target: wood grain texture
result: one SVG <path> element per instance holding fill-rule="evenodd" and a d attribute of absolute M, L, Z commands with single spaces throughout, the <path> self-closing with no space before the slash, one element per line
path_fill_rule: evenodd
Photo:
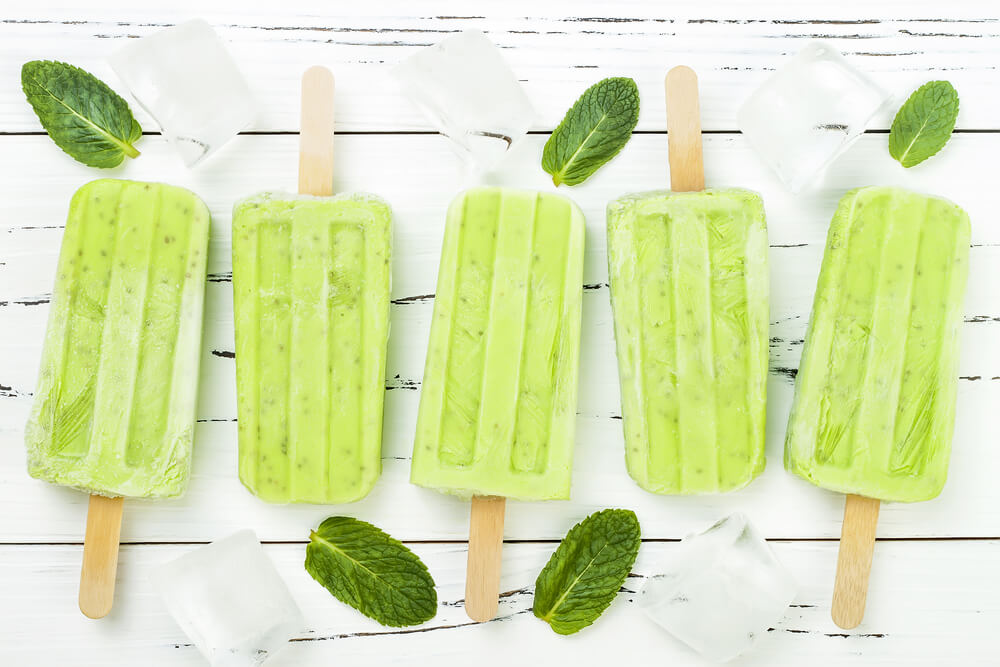
<path fill-rule="evenodd" d="M 853 629 L 860 625 L 864 616 L 876 535 L 880 504 L 879 500 L 851 494 L 847 494 L 845 501 L 844 517 L 840 541 L 831 612 L 834 621 L 840 628 Z"/>
<path fill-rule="evenodd" d="M 677 192 L 702 191 L 705 187 L 705 183 L 698 85 L 698 79 L 695 71 L 686 66 L 676 66 L 670 70 L 665 78 L 665 91 L 668 139 L 668 155 L 671 190 Z"/>
<path fill-rule="evenodd" d="M 504 497 L 486 496 L 475 496 L 471 499 L 468 552 L 466 575 L 466 593 L 464 606 L 469 617 L 478 622 L 487 622 L 497 615 L 502 564 L 504 521 L 506 502 Z"/>
<path fill-rule="evenodd" d="M 123 506 L 123 497 L 110 498 L 98 495 L 91 495 L 89 501 L 78 601 L 80 609 L 84 615 L 92 619 L 104 618 L 111 611 L 114 599 Z"/>
<path fill-rule="evenodd" d="M 298 193 L 317 196 L 329 196 L 333 194 L 334 151 L 334 78 L 329 69 L 319 66 L 312 66 L 302 75 L 301 116 L 299 146 Z"/>
<path fill-rule="evenodd" d="M 801 585 L 801 595 L 757 650 L 739 665 L 995 665 L 1000 589 L 1000 533 L 1000 453 L 995 446 L 1000 398 L 1000 230 L 994 165 L 1000 152 L 1000 18 L 991 4 L 847 0 L 834 4 L 783 0 L 657 3 L 650 0 L 490 3 L 449 0 L 352 4 L 290 0 L 277 4 L 192 0 L 137 5 L 126 0 L 94 0 L 84 5 L 10 1 L 0 18 L 0 193 L 5 215 L 0 217 L 0 503 L 0 655 L 4 664 L 192 664 L 201 659 L 155 598 L 148 578 L 152 568 L 192 547 L 158 543 L 207 541 L 250 526 L 266 541 L 292 541 L 265 546 L 305 612 L 309 627 L 272 665 L 385 664 L 508 664 L 514 648 L 540 662 L 589 664 L 621 661 L 622 648 L 677 664 L 700 664 L 686 649 L 641 617 L 633 600 L 641 585 L 680 538 L 739 508 L 769 537 L 806 540 L 772 543 Z M 417 50 L 462 29 L 482 29 L 500 48 L 537 110 L 534 132 L 550 132 L 585 87 L 606 76 L 632 76 L 643 100 L 636 135 L 620 155 L 581 186 L 566 190 L 588 216 L 579 410 L 571 502 L 510 504 L 497 619 L 475 626 L 462 610 L 469 503 L 408 484 L 409 462 L 446 205 L 466 181 L 461 162 L 387 76 L 390 68 Z M 180 501 L 127 501 L 116 606 L 100 624 L 87 621 L 72 602 L 80 580 L 80 536 L 88 496 L 30 479 L 25 471 L 23 431 L 35 383 L 52 282 L 69 196 L 85 181 L 104 176 L 163 181 L 191 188 L 209 202 L 213 222 L 193 478 L 189 493 Z M 879 554 L 872 566 L 868 611 L 858 631 L 839 630 L 830 618 L 831 583 L 842 516 L 842 496 L 815 488 L 781 470 L 782 439 L 828 222 L 843 192 L 867 184 L 898 185 L 950 197 L 969 211 L 974 225 L 950 482 L 939 499 L 914 505 L 888 504 L 881 509 Z M 266 505 L 247 493 L 236 478 L 236 413 L 229 229 L 232 201 L 257 190 L 294 190 L 299 138 L 299 72 L 313 62 L 337 71 L 337 168 L 333 191 L 375 191 L 392 203 L 396 214 L 392 323 L 388 366 L 382 478 L 365 501 L 344 507 Z M 767 206 L 772 290 L 767 467 L 761 478 L 739 493 L 703 498 L 660 498 L 639 490 L 625 472 L 605 254 L 604 207 L 622 192 L 662 188 L 665 145 L 663 69 L 681 61 L 698 70 L 706 182 L 758 190 Z M 58 58 L 83 67 L 122 90 L 105 57 L 124 42 L 197 15 L 209 21 L 229 45 L 259 103 L 258 124 L 192 171 L 184 168 L 143 111 L 142 157 L 107 173 L 94 172 L 68 159 L 44 136 L 19 87 L 19 65 L 31 58 Z M 816 190 L 791 198 L 736 133 L 735 113 L 750 91 L 813 38 L 827 41 L 901 100 L 928 79 L 949 79 L 962 95 L 959 131 L 940 155 L 909 171 L 887 156 L 886 135 L 894 108 L 874 118 L 870 132 L 837 161 Z M 301 567 L 307 528 L 335 512 L 358 516 L 410 541 L 439 584 L 439 616 L 423 627 L 384 629 L 333 600 Z M 611 506 L 634 508 L 648 540 L 618 600 L 594 626 L 571 638 L 559 638 L 531 615 L 531 584 L 565 531 L 592 511 Z M 538 164 L 544 133 L 518 143 L 492 183 L 550 189 Z"/>
<path fill-rule="evenodd" d="M 270 5 L 223 0 L 208 4 L 199 0 L 147 3 L 140 9 L 127 0 L 94 0 L 84 5 L 14 1 L 6 2 L 0 24 L 0 131 L 41 130 L 20 91 L 18 70 L 24 59 L 57 57 L 83 67 L 122 90 L 105 58 L 125 41 L 193 17 L 203 17 L 227 40 L 258 101 L 257 131 L 295 131 L 298 127 L 298 74 L 307 63 L 333 67 L 338 79 L 340 132 L 431 130 L 429 124 L 389 78 L 387 70 L 414 52 L 458 30 L 481 29 L 500 47 L 538 112 L 535 130 L 552 130 L 584 88 L 607 76 L 631 76 L 637 81 L 643 102 L 638 130 L 663 130 L 662 105 L 645 103 L 661 96 L 665 64 L 685 62 L 697 69 L 701 80 L 702 119 L 705 130 L 734 130 L 737 106 L 781 63 L 811 39 L 827 40 L 901 100 L 929 78 L 948 78 L 963 96 L 958 128 L 996 128 L 1000 114 L 1000 87 L 995 85 L 1000 54 L 1000 21 L 990 1 L 949 3 L 848 0 L 834 4 L 781 0 L 755 2 L 680 0 L 668 4 L 632 0 L 610 4 L 605 0 L 552 1 L 512 0 L 500 3 L 424 0 L 418 4 L 401 0 L 351 4 L 296 0 Z M 873 120 L 873 127 L 888 129 L 895 109 L 889 109 Z M 147 131 L 157 127 L 144 112 L 138 116 Z"/>
<path fill-rule="evenodd" d="M 529 652 L 533 664 L 593 665 L 622 663 L 622 646 L 627 646 L 633 659 L 686 667 L 711 667 L 645 617 L 636 602 L 646 578 L 661 571 L 677 542 L 644 542 L 630 576 L 613 604 L 594 625 L 571 637 L 560 637 L 531 613 L 533 584 L 556 544 L 506 543 L 500 612 L 491 623 L 473 624 L 462 609 L 466 559 L 465 544 L 408 544 L 427 565 L 438 586 L 439 608 L 435 619 L 414 628 L 384 628 L 334 599 L 303 570 L 304 544 L 265 544 L 265 550 L 285 579 L 306 620 L 308 626 L 286 650 L 267 662 L 270 667 L 327 667 L 332 664 L 469 666 L 471 660 L 480 665 L 503 665 Z M 831 576 L 837 558 L 836 542 L 772 542 L 773 549 L 798 583 L 799 595 L 754 652 L 731 664 L 741 667 L 800 667 L 804 664 L 841 667 L 845 665 L 996 666 L 995 630 L 1000 622 L 1000 584 L 995 575 L 1000 549 L 1000 541 L 880 542 L 869 595 L 870 607 L 863 627 L 855 631 L 840 630 L 830 619 Z M 201 663 L 196 650 L 170 617 L 149 580 L 155 567 L 193 549 L 193 545 L 124 545 L 120 565 L 120 598 L 111 614 L 98 625 L 80 615 L 72 601 L 77 582 L 79 546 L 0 546 L 0 588 L 4 593 L 0 638 L 6 665 L 155 665 L 159 667 L 190 667 Z"/>
<path fill-rule="evenodd" d="M 785 472 L 781 465 L 784 431 L 829 220 L 843 191 L 862 183 L 897 184 L 947 195 L 967 208 L 974 222 L 961 357 L 957 423 L 949 481 L 940 498 L 926 503 L 886 505 L 879 524 L 884 537 L 1000 537 L 1000 488 L 993 482 L 999 462 L 992 435 L 1000 428 L 1000 362 L 1000 304 L 995 286 L 1000 284 L 1000 226 L 992 224 L 998 204 L 991 159 L 1000 152 L 1000 136 L 958 134 L 940 155 L 912 170 L 903 170 L 887 154 L 884 135 L 867 135 L 837 162 L 816 192 L 790 197 L 759 162 L 739 135 L 705 135 L 704 154 L 707 183 L 748 187 L 762 193 L 768 213 L 772 285 L 767 467 L 761 478 L 737 493 L 699 498 L 661 498 L 637 488 L 625 471 L 611 309 L 608 301 L 604 211 L 607 201 L 627 191 L 663 188 L 667 149 L 663 135 L 636 135 L 619 156 L 582 185 L 567 191 L 588 217 L 580 381 L 572 501 L 543 503 L 508 502 L 508 539 L 560 539 L 571 526 L 597 509 L 622 506 L 636 511 L 648 538 L 677 538 L 736 509 L 744 510 L 769 538 L 838 538 L 842 521 L 843 496 L 820 490 Z M 126 501 L 130 520 L 122 527 L 125 542 L 208 540 L 223 532 L 252 526 L 264 540 L 298 539 L 303 526 L 315 525 L 331 512 L 322 506 L 268 506 L 247 493 L 237 479 L 236 405 L 229 234 L 232 201 L 255 191 L 278 188 L 294 191 L 298 149 L 297 136 L 245 136 L 192 171 L 185 170 L 161 137 L 145 137 L 142 157 L 115 173 L 120 177 L 171 182 L 191 188 L 206 199 L 213 216 L 192 483 L 185 498 L 163 502 Z M 394 205 L 396 241 L 383 446 L 383 474 L 369 498 L 339 510 L 373 522 L 401 539 L 468 539 L 468 502 L 408 484 L 409 466 L 446 206 L 463 182 L 462 162 L 439 136 L 339 136 L 336 191 L 373 190 Z M 0 179 L 0 196 L 7 215 L 0 217 L 0 303 L 0 379 L 0 500 L 8 510 L 0 520 L 0 534 L 10 542 L 79 541 L 87 496 L 31 479 L 25 472 L 23 429 L 31 405 L 66 206 L 74 189 L 97 174 L 67 159 L 46 137 L 1 137 L 7 159 L 45 177 Z M 518 147 L 492 181 L 546 190 L 552 187 L 537 163 L 546 137 L 539 134 Z"/>

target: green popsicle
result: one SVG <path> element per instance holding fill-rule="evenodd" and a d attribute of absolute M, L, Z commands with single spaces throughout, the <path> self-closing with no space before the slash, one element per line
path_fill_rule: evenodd
<path fill-rule="evenodd" d="M 235 204 L 233 216 L 233 274 L 239 431 L 239 476 L 250 491 L 269 502 L 346 503 L 365 497 L 379 477 L 387 337 L 389 329 L 391 210 L 376 197 L 354 194 L 329 197 L 291 196 L 263 193 Z"/>
<path fill-rule="evenodd" d="M 957 386 L 958 338 L 968 267 L 970 224 L 967 213 L 948 200 L 888 187 L 869 187 L 851 191 L 841 200 L 830 227 L 787 431 L 785 468 L 826 489 L 888 501 L 922 501 L 936 497 L 945 483 L 951 446 Z"/>
<path fill-rule="evenodd" d="M 478 495 L 537 500 L 569 498 L 576 405 L 581 308 L 584 225 L 583 215 L 572 201 L 559 195 L 503 188 L 476 188 L 460 194 L 449 207 L 411 468 L 412 483 L 464 496 Z"/>
<path fill-rule="evenodd" d="M 763 470 L 768 336 L 767 234 L 763 205 L 758 194 L 736 188 L 690 192 L 657 191 L 625 196 L 608 205 L 608 240 L 609 274 L 621 388 L 627 465 L 630 474 L 643 489 L 662 494 L 692 494 L 728 491 L 745 486 Z"/>
<path fill-rule="evenodd" d="M 29 472 L 34 477 L 108 496 L 169 497 L 183 493 L 189 475 L 194 427 L 206 261 L 210 215 L 204 204 L 191 192 L 167 185 L 106 179 L 85 184 L 73 196 L 62 244 L 34 406 L 26 430 Z"/>

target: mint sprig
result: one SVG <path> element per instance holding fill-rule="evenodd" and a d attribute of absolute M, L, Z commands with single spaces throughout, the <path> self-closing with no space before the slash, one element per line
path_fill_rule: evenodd
<path fill-rule="evenodd" d="M 335 516 L 324 520 L 317 530 L 311 532 L 306 551 L 305 570 L 336 598 L 385 626 L 400 627 L 420 624 L 434 617 L 437 609 L 437 596 L 434 582 L 423 562 L 403 544 L 371 524 L 349 517 Z"/>
<path fill-rule="evenodd" d="M 959 110 L 959 100 L 957 92 L 950 82 L 944 81 L 930 81 L 916 90 L 901 107 L 894 118 L 889 137 L 889 151 L 891 156 L 907 168 L 917 165 L 939 152 L 948 141 L 954 128 Z"/>
<path fill-rule="evenodd" d="M 638 120 L 639 108 L 638 87 L 632 78 L 605 78 L 588 88 L 573 105 L 545 144 L 542 159 L 542 168 L 552 176 L 554 184 L 576 185 L 584 181 L 603 165 L 617 155 L 629 140 Z"/>
<path fill-rule="evenodd" d="M 23 91 L 47 133 L 62 150 L 78 161 L 91 167 L 110 168 L 119 165 L 126 156 L 133 158 L 139 155 L 133 144 L 141 138 L 142 130 L 125 100 L 104 83 L 86 71 L 63 62 L 49 61 L 29 61 L 22 66 L 21 77 Z"/>
<path fill-rule="evenodd" d="M 595 622 L 616 596 L 634 564 L 640 545 L 640 528 L 635 512 L 619 509 L 608 509 L 592 514 L 569 531 L 536 580 L 533 612 L 535 616 L 548 623 L 556 633 L 566 635 L 575 633 Z"/>

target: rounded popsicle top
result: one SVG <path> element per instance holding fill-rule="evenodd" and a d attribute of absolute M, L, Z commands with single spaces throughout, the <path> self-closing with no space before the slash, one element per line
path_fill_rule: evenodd
<path fill-rule="evenodd" d="M 83 185 L 73 196 L 62 243 L 34 406 L 25 434 L 31 476 L 107 496 L 175 497 L 186 489 L 191 460 L 210 214 L 204 203 L 189 190 L 169 185 L 103 178 Z"/>
<path fill-rule="evenodd" d="M 968 270 L 970 223 L 967 213 L 949 200 L 894 187 L 863 187 L 844 194 L 831 223 L 796 385 L 785 445 L 785 468 L 825 489 L 887 501 L 912 502 L 932 499 L 940 493 L 947 478 L 958 380 L 958 342 Z"/>

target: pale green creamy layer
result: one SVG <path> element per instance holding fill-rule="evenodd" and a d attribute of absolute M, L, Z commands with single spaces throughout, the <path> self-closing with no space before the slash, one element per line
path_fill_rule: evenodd
<path fill-rule="evenodd" d="M 576 407 L 585 226 L 582 214 L 573 202 L 559 195 L 500 188 L 475 188 L 460 195 L 451 203 L 448 213 L 414 447 L 411 480 L 415 484 L 461 495 L 495 495 L 523 499 L 563 499 L 569 497 Z"/>
<path fill-rule="evenodd" d="M 189 475 L 195 415 L 207 249 L 210 217 L 207 207 L 190 191 L 166 185 L 106 179 L 81 186 L 72 199 L 61 249 L 34 405 L 26 431 L 29 473 L 35 477 L 109 496 L 168 497 L 183 493 Z"/>
<path fill-rule="evenodd" d="M 237 203 L 233 214 L 233 269 L 240 479 L 253 493 L 270 502 L 346 503 L 362 498 L 371 490 L 381 471 L 381 444 L 386 354 L 389 325 L 391 210 L 381 199 L 364 195 L 342 195 L 324 198 L 264 193 Z"/>
<path fill-rule="evenodd" d="M 938 496 L 946 480 L 954 420 L 957 383 L 958 338 L 967 273 L 970 225 L 966 212 L 947 200 L 887 187 L 868 187 L 849 192 L 841 201 L 831 224 L 801 365 L 786 440 L 785 467 L 823 488 L 891 501 L 920 501 Z"/>
<path fill-rule="evenodd" d="M 768 336 L 768 299 L 767 234 L 763 204 L 757 193 L 736 189 L 682 193 L 659 191 L 625 196 L 609 204 L 607 221 L 609 272 L 621 388 L 627 468 L 640 487 L 661 494 L 693 494 L 729 491 L 746 485 L 763 470 Z"/>

